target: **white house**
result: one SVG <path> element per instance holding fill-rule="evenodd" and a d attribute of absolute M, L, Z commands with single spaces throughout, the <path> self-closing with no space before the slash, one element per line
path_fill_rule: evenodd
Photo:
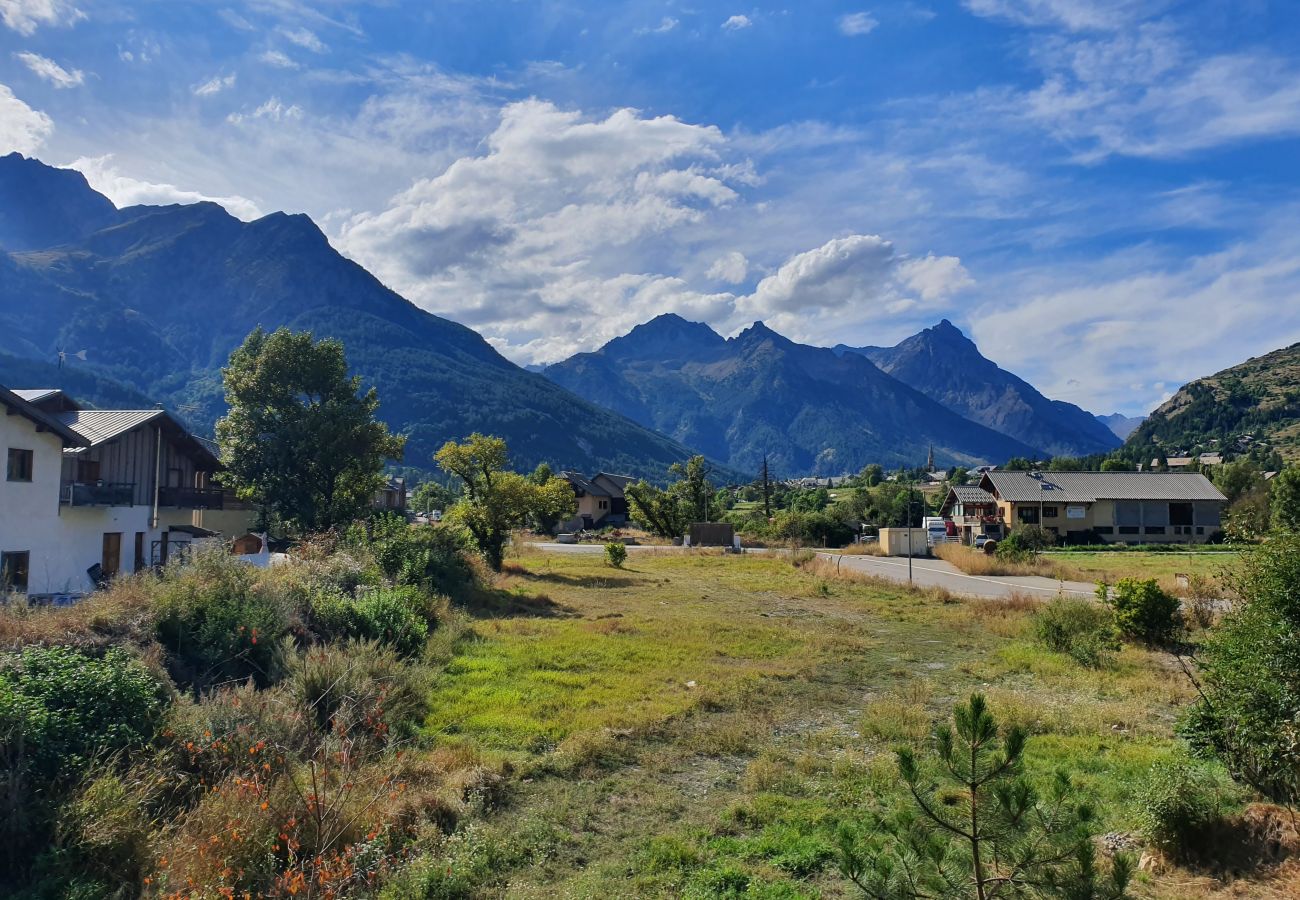
<path fill-rule="evenodd" d="M 59 390 L 3 391 L 9 414 L 2 444 L 13 463 L 0 502 L 0 550 L 8 560 L 8 588 L 38 596 L 82 593 L 119 574 L 166 563 L 172 555 L 211 533 L 195 526 L 196 510 L 222 508 L 223 492 L 209 484 L 220 463 L 207 447 L 163 410 L 86 410 Z M 15 420 L 24 420 L 29 424 L 15 427 Z"/>

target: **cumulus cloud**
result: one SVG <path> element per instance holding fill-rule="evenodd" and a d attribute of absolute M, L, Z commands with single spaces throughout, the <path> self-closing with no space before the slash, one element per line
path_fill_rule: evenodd
<path fill-rule="evenodd" d="M 328 48 L 315 33 L 306 28 L 281 28 L 280 33 L 288 40 L 298 46 L 315 53 L 324 53 Z"/>
<path fill-rule="evenodd" d="M 257 107 L 250 114 L 232 113 L 226 117 L 231 124 L 237 124 L 252 119 L 263 119 L 278 122 L 303 118 L 303 109 L 295 104 L 285 104 L 277 97 L 273 96 Z"/>
<path fill-rule="evenodd" d="M 179 188 L 172 184 L 151 182 L 126 176 L 113 165 L 113 156 L 109 155 L 79 158 L 67 167 L 81 171 L 93 188 L 106 196 L 120 208 L 135 205 L 157 205 L 184 204 L 206 201 L 217 202 L 238 218 L 248 221 L 261 217 L 262 213 L 254 202 L 238 195 L 216 196 Z"/>
<path fill-rule="evenodd" d="M 259 58 L 263 62 L 276 68 L 291 69 L 298 68 L 298 64 L 281 51 L 272 49 L 261 54 Z"/>
<path fill-rule="evenodd" d="M 870 34 L 879 24 L 878 20 L 868 12 L 862 11 L 842 15 L 837 21 L 837 26 L 841 33 L 847 36 L 860 36 Z"/>
<path fill-rule="evenodd" d="M 30 155 L 40 148 L 53 128 L 53 121 L 44 113 L 32 108 L 15 96 L 7 86 L 0 84 L 0 150 L 6 153 L 14 151 Z"/>
<path fill-rule="evenodd" d="M 731 251 L 716 259 L 707 271 L 706 276 L 712 280 L 735 284 L 741 284 L 748 275 L 749 263 L 745 255 L 738 251 Z"/>
<path fill-rule="evenodd" d="M 85 14 L 65 0 L 0 0 L 0 20 L 9 28 L 25 36 L 29 36 L 42 26 L 70 26 L 85 18 Z"/>
<path fill-rule="evenodd" d="M 753 22 L 747 15 L 739 14 L 734 14 L 724 21 L 721 27 L 725 30 L 736 31 L 748 28 L 752 26 Z"/>
<path fill-rule="evenodd" d="M 197 96 L 203 97 L 215 95 L 233 86 L 236 81 L 236 74 L 232 73 L 225 76 L 216 76 L 207 81 L 195 86 L 192 92 Z"/>
<path fill-rule="evenodd" d="M 665 34 L 676 29 L 680 23 L 678 19 L 665 15 L 657 26 L 640 28 L 636 33 L 643 34 Z"/>
<path fill-rule="evenodd" d="M 63 89 L 81 85 L 84 81 L 84 73 L 79 69 L 66 70 L 53 60 L 35 53 L 26 51 L 15 53 L 16 57 L 26 65 L 37 76 L 49 82 L 56 88 Z"/>

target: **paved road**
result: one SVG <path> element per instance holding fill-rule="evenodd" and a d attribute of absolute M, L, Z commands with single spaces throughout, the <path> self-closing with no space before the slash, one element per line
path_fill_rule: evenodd
<path fill-rule="evenodd" d="M 949 563 L 933 558 L 915 558 L 912 563 L 912 578 L 915 585 L 923 587 L 939 587 L 964 596 L 1002 598 L 1018 593 L 1048 599 L 1060 594 L 1089 597 L 1095 596 L 1095 583 L 1063 581 L 1037 576 L 976 576 L 965 574 Z M 839 565 L 843 569 L 903 583 L 908 582 L 908 563 L 906 558 L 865 556 L 842 554 L 831 551 L 818 551 L 819 556 Z M 535 543 L 536 548 L 549 552 L 580 554 L 604 554 L 602 544 L 577 544 Z M 690 549 L 673 546 L 629 545 L 629 553 L 648 551 L 682 551 Z"/>
<path fill-rule="evenodd" d="M 975 576 L 964 573 L 949 563 L 933 558 L 921 558 L 912 560 L 913 584 L 924 587 L 940 587 L 957 594 L 980 597 L 1005 597 L 1018 593 L 1049 599 L 1060 594 L 1091 597 L 1095 595 L 1096 586 L 1091 583 L 1059 580 L 1038 576 Z M 842 568 L 905 583 L 908 578 L 908 563 L 907 558 L 848 555 L 822 551 L 817 554 L 823 558 L 837 562 Z"/>

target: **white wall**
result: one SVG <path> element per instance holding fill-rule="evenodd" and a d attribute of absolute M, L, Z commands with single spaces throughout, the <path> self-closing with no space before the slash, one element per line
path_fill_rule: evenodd
<path fill-rule="evenodd" d="M 0 407 L 0 466 L 4 465 L 9 447 L 33 450 L 33 478 L 31 482 L 8 482 L 5 469 L 0 468 L 0 551 L 28 551 L 30 555 L 29 592 L 46 592 L 58 590 L 67 573 L 59 560 L 62 531 L 59 515 L 59 495 L 62 449 L 61 438 L 48 432 L 37 432 L 35 423 L 21 414 L 7 415 Z"/>

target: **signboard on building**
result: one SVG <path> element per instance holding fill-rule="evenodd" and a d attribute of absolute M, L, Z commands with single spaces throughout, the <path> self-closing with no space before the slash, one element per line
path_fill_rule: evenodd
<path fill-rule="evenodd" d="M 1081 505 L 1066 505 L 1066 517 L 1069 519 L 1082 519 L 1086 518 L 1086 508 Z"/>

